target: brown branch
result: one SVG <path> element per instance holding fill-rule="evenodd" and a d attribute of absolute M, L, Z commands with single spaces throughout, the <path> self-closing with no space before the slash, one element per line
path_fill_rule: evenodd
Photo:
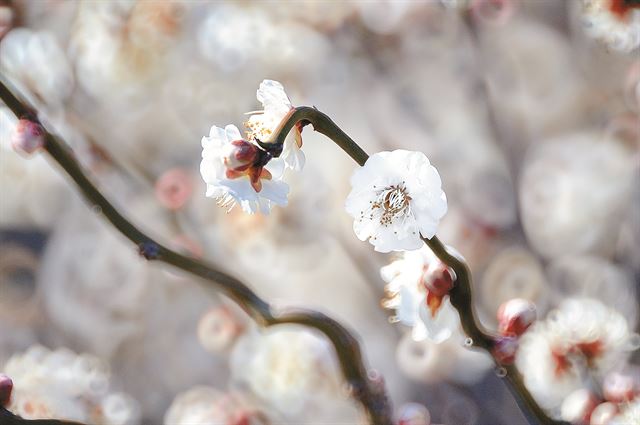
<path fill-rule="evenodd" d="M 369 379 L 359 343 L 349 330 L 335 320 L 320 312 L 300 309 L 274 312 L 271 306 L 242 282 L 204 262 L 175 252 L 157 242 L 139 229 L 124 217 L 113 204 L 109 202 L 89 179 L 65 142 L 46 131 L 44 149 L 62 168 L 75 183 L 90 205 L 100 210 L 103 216 L 124 236 L 136 245 L 141 255 L 147 259 L 163 262 L 202 278 L 207 287 L 218 289 L 234 300 L 241 307 L 260 325 L 265 327 L 282 324 L 297 324 L 316 329 L 327 337 L 333 346 L 337 355 L 342 373 L 351 390 L 351 394 L 363 407 L 370 423 L 377 425 L 392 425 L 390 404 L 383 385 L 380 381 Z M 4 82 L 0 82 L 0 97 L 13 113 L 20 118 L 24 116 L 34 117 L 33 111 L 17 98 L 7 87 Z"/>
<path fill-rule="evenodd" d="M 537 403 L 525 386 L 521 376 L 516 367 L 512 365 L 501 365 L 494 354 L 495 337 L 490 334 L 482 328 L 475 314 L 471 286 L 471 274 L 465 261 L 447 248 L 435 235 L 432 239 L 423 238 L 424 241 L 440 260 L 455 271 L 456 275 L 455 284 L 449 294 L 452 305 L 458 311 L 464 332 L 470 338 L 473 346 L 486 350 L 492 356 L 497 367 L 503 368 L 507 375 L 503 377 L 523 414 L 531 424 L 567 424 L 564 422 L 552 420 Z M 355 161 L 362 166 L 369 156 L 325 114 L 312 107 L 299 107 L 291 110 L 274 133 L 272 143 L 283 143 L 289 131 L 296 125 L 304 126 L 309 124 L 313 125 L 314 130 L 323 134 L 331 139 Z"/>

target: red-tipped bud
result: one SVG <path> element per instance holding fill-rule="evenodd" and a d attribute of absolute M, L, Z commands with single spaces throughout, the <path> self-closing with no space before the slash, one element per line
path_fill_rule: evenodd
<path fill-rule="evenodd" d="M 193 181 L 190 175 L 185 171 L 179 168 L 174 168 L 167 171 L 160 176 L 156 182 L 155 187 L 155 195 L 161 205 L 170 210 L 177 210 L 183 207 L 190 198 L 193 192 Z"/>
<path fill-rule="evenodd" d="M 10 400 L 13 387 L 13 383 L 11 379 L 7 376 L 3 374 L 0 374 L 0 406 L 8 406 Z"/>
<path fill-rule="evenodd" d="M 423 281 L 426 288 L 430 293 L 437 297 L 442 297 L 448 294 L 453 287 L 454 282 L 453 273 L 444 264 L 440 264 L 436 267 L 429 267 L 424 274 Z"/>
<path fill-rule="evenodd" d="M 400 407 L 398 414 L 398 418 L 397 425 L 431 425 L 431 416 L 429 410 L 424 406 L 420 404 L 416 403 L 407 403 Z"/>
<path fill-rule="evenodd" d="M 499 308 L 497 314 L 499 332 L 503 335 L 520 336 L 530 327 L 536 319 L 536 308 L 534 303 L 524 299 L 512 299 L 502 304 Z"/>
<path fill-rule="evenodd" d="M 598 400 L 595 395 L 586 389 L 580 389 L 573 392 L 566 397 L 561 406 L 561 415 L 562 419 L 573 424 L 580 425 L 584 425 L 589 424 L 591 414 L 598 404 Z"/>
<path fill-rule="evenodd" d="M 618 407 L 614 403 L 608 402 L 598 404 L 591 413 L 589 425 L 605 425 L 609 424 L 612 419 L 617 415 L 618 411 Z"/>
<path fill-rule="evenodd" d="M 26 119 L 20 119 L 17 123 L 11 139 L 12 147 L 18 152 L 26 154 L 31 154 L 44 146 L 44 136 L 45 132 L 43 128 L 39 123 Z"/>
<path fill-rule="evenodd" d="M 501 364 L 506 365 L 514 363 L 518 347 L 518 338 L 513 336 L 503 336 L 497 338 L 492 349 L 492 353 L 495 359 Z"/>
<path fill-rule="evenodd" d="M 625 402 L 633 399 L 635 395 L 638 384 L 632 376 L 621 373 L 614 372 L 607 375 L 606 376 L 603 382 L 603 394 L 606 400 L 617 403 Z"/>
<path fill-rule="evenodd" d="M 501 25 L 507 22 L 513 14 L 514 10 L 514 5 L 512 0 L 472 0 L 471 7 L 472 12 L 475 18 L 481 22 L 496 25 Z"/>
<path fill-rule="evenodd" d="M 258 156 L 259 150 L 257 146 L 245 140 L 235 140 L 225 146 L 224 159 L 225 164 L 228 169 L 234 171 L 241 172 L 246 170 L 254 163 Z"/>

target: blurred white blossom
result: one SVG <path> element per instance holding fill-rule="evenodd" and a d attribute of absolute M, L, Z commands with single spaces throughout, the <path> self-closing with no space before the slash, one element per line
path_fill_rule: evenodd
<path fill-rule="evenodd" d="M 50 33 L 43 31 L 34 31 L 27 28 L 14 28 L 0 41 L 0 49 L 2 53 L 0 60 L 2 71 L 11 77 L 14 84 L 34 103 L 59 108 L 70 95 L 74 86 L 74 79 L 71 67 L 65 53 L 56 38 Z"/>
<path fill-rule="evenodd" d="M 169 425 L 191 425 L 200 424 L 223 425 L 237 424 L 268 425 L 274 420 L 273 413 L 267 411 L 242 393 L 225 393 L 210 387 L 199 386 L 177 395 L 164 417 L 164 424 Z"/>
<path fill-rule="evenodd" d="M 334 414 L 339 411 L 338 406 L 343 403 L 346 395 L 342 390 L 341 379 L 332 348 L 327 341 L 304 329 L 281 329 L 267 330 L 264 334 L 244 337 L 235 346 L 231 355 L 232 374 L 237 381 L 246 383 L 255 394 L 289 417 L 305 413 L 303 417 L 310 418 L 314 411 L 318 416 L 322 412 L 321 407 L 329 403 L 335 406 Z"/>
<path fill-rule="evenodd" d="M 65 419 L 101 425 L 130 425 L 139 423 L 137 402 L 126 394 L 114 392 L 110 389 L 110 374 L 108 368 L 97 358 L 86 354 L 78 355 L 66 349 L 60 349 L 53 351 L 41 346 L 34 346 L 22 354 L 15 354 L 2 369 L 13 380 L 14 386 L 11 401 L 8 407 L 10 411 L 27 419 Z"/>
<path fill-rule="evenodd" d="M 628 54 L 640 45 L 640 10 L 634 2 L 622 0 L 583 0 L 583 18 L 585 30 L 595 38 L 600 39 L 604 42 L 611 48 Z"/>
<path fill-rule="evenodd" d="M 421 237 L 430 238 L 435 235 L 438 223 L 447 211 L 446 196 L 442 190 L 440 176 L 423 153 L 403 150 L 396 150 L 391 152 L 382 152 L 372 155 L 363 166 L 355 171 L 351 179 L 352 189 L 346 201 L 346 210 L 354 219 L 353 228 L 359 239 L 364 241 L 368 240 L 374 246 L 376 251 L 384 252 L 419 249 L 423 244 Z"/>
<path fill-rule="evenodd" d="M 637 348 L 637 335 L 632 334 L 626 319 L 616 311 L 593 299 L 583 298 L 566 299 L 555 311 L 551 312 L 546 320 L 537 322 L 522 336 L 516 359 L 517 367 L 524 376 L 525 384 L 541 405 L 547 408 L 557 408 L 570 393 L 581 388 L 588 376 L 603 378 L 606 373 L 624 363 L 631 351 Z"/>

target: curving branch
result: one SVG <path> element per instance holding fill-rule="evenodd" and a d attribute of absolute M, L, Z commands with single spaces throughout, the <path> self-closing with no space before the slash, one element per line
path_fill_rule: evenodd
<path fill-rule="evenodd" d="M 471 345 L 486 350 L 492 357 L 497 367 L 503 369 L 505 373 L 504 378 L 519 407 L 530 424 L 558 425 L 567 423 L 551 419 L 537 403 L 525 386 L 521 375 L 514 365 L 502 365 L 497 359 L 493 351 L 496 341 L 496 337 L 488 333 L 479 323 L 474 311 L 471 284 L 471 276 L 468 266 L 464 260 L 445 246 L 435 235 L 432 239 L 423 238 L 423 240 L 441 261 L 454 270 L 456 275 L 455 284 L 449 294 L 452 305 L 458 311 L 464 332 L 471 340 Z M 291 110 L 274 133 L 271 143 L 283 143 L 290 130 L 295 126 L 303 127 L 311 123 L 315 131 L 322 133 L 333 141 L 362 167 L 369 156 L 325 114 L 312 107 L 299 107 Z"/>
<path fill-rule="evenodd" d="M 368 375 L 359 343 L 349 330 L 335 320 L 320 312 L 300 309 L 291 309 L 276 311 L 244 283 L 204 262 L 175 252 L 159 243 L 143 232 L 124 217 L 113 204 L 109 202 L 87 176 L 67 144 L 51 133 L 45 131 L 45 144 L 44 149 L 75 183 L 88 202 L 97 210 L 124 236 L 137 246 L 140 255 L 149 260 L 159 261 L 190 273 L 202 279 L 206 287 L 215 288 L 231 298 L 260 325 L 265 327 L 283 324 L 296 324 L 313 328 L 325 335 L 330 341 L 336 352 L 342 373 L 350 389 L 351 394 L 362 406 L 371 424 L 378 425 L 392 425 L 391 407 L 381 379 L 372 379 Z M 0 80 L 0 97 L 6 105 L 18 118 L 25 117 L 34 120 L 34 111 L 17 98 L 8 88 L 4 82 Z"/>

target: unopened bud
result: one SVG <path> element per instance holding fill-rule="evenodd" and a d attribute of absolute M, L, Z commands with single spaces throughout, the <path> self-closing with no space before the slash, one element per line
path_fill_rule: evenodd
<path fill-rule="evenodd" d="M 230 143 L 225 146 L 224 158 L 225 166 L 229 169 L 235 171 L 244 171 L 250 167 L 254 163 L 258 156 L 259 150 L 257 146 L 245 140 L 237 140 Z"/>
<path fill-rule="evenodd" d="M 438 297 L 442 297 L 448 294 L 453 287 L 454 283 L 453 273 L 444 264 L 440 264 L 437 266 L 428 268 L 423 277 L 423 281 L 425 286 L 430 293 Z"/>
<path fill-rule="evenodd" d="M 511 364 L 514 362 L 518 347 L 518 338 L 514 336 L 502 336 L 497 338 L 492 349 L 492 353 L 495 359 L 501 364 L 506 365 Z"/>
<path fill-rule="evenodd" d="M 520 336 L 527 330 L 536 319 L 536 311 L 535 304 L 527 300 L 516 298 L 503 303 L 499 308 L 497 314 L 499 332 L 503 335 Z"/>
<path fill-rule="evenodd" d="M 38 123 L 25 118 L 19 120 L 12 135 L 11 140 L 12 147 L 18 152 L 26 154 L 31 154 L 44 146 L 44 136 L 45 132 L 42 126 Z"/>
<path fill-rule="evenodd" d="M 514 10 L 514 5 L 512 0 L 472 0 L 471 7 L 472 12 L 475 18 L 476 19 L 483 23 L 498 25 L 504 24 L 512 17 Z"/>
<path fill-rule="evenodd" d="M 193 182 L 191 176 L 185 171 L 179 168 L 173 168 L 162 174 L 155 184 L 155 195 L 161 205 L 170 210 L 177 210 L 183 207 L 189 199 L 193 191 Z"/>
<path fill-rule="evenodd" d="M 229 308 L 223 306 L 214 308 L 205 314 L 199 321 L 197 332 L 199 341 L 206 350 L 213 353 L 218 353 L 228 349 L 236 339 L 243 331 L 243 325 Z"/>
<path fill-rule="evenodd" d="M 576 425 L 581 424 L 589 424 L 591 414 L 598 404 L 598 400 L 593 393 L 586 389 L 580 389 L 573 392 L 566 397 L 561 406 L 561 415 L 562 419 Z"/>
<path fill-rule="evenodd" d="M 407 403 L 400 407 L 398 415 L 397 425 L 431 425 L 431 416 L 429 410 L 424 406 L 420 404 L 416 403 Z"/>
<path fill-rule="evenodd" d="M 620 373 L 614 372 L 606 376 L 603 382 L 603 394 L 606 400 L 617 403 L 628 401 L 634 398 L 636 387 L 636 383 L 632 376 Z"/>
<path fill-rule="evenodd" d="M 10 400 L 13 387 L 13 383 L 11 379 L 7 376 L 3 374 L 0 374 L 0 406 L 8 406 Z"/>

